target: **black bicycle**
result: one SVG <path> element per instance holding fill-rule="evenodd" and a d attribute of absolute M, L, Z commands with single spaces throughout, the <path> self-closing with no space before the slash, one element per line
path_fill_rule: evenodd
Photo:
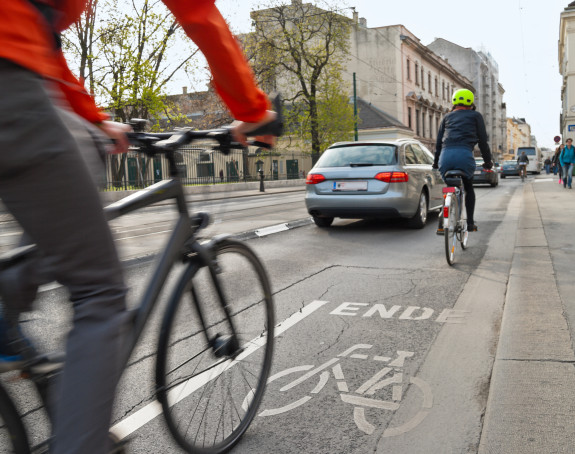
<path fill-rule="evenodd" d="M 150 317 L 171 270 L 177 267 L 182 268 L 163 315 L 158 345 L 155 375 L 155 393 L 170 431 L 178 445 L 188 453 L 213 454 L 227 452 L 237 443 L 252 421 L 260 404 L 271 368 L 275 319 L 271 288 L 265 268 L 256 255 L 246 244 L 222 235 L 204 242 L 198 236 L 210 219 L 206 213 L 190 214 L 178 174 L 176 152 L 183 146 L 198 140 L 211 139 L 215 144 L 214 148 L 225 153 L 242 145 L 234 143 L 229 128 L 201 131 L 184 130 L 173 133 L 157 133 L 136 132 L 128 134 L 130 143 L 149 156 L 164 155 L 169 163 L 171 177 L 105 208 L 109 220 L 168 199 L 174 199 L 179 215 L 167 244 L 156 260 L 155 270 L 137 309 L 133 310 L 130 336 L 123 359 L 126 365 Z M 49 418 L 50 412 L 48 394 L 50 384 L 61 368 L 61 361 L 32 358 L 22 367 L 6 374 L 0 385 L 0 452 L 20 454 L 48 452 L 49 438 L 33 445 L 23 418 L 8 390 L 14 381 L 29 380 L 37 391 Z M 0 271 L 32 258 L 35 253 L 35 246 L 28 246 L 11 252 L 0 258 Z M 253 134 L 281 135 L 283 126 L 278 100 L 276 104 L 278 120 Z M 124 452 L 120 446 L 113 452 Z"/>
<path fill-rule="evenodd" d="M 444 197 L 444 203 L 442 212 L 443 222 L 443 233 L 445 241 L 445 249 L 447 262 L 451 267 L 455 260 L 455 254 L 457 242 L 459 242 L 462 249 L 467 249 L 468 233 L 465 205 L 465 193 L 461 178 L 465 177 L 465 173 L 458 170 L 447 171 L 444 178 L 446 185 L 443 189 Z"/>

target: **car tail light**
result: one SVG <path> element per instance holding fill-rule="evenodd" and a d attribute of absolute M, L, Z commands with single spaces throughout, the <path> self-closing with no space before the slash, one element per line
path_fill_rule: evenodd
<path fill-rule="evenodd" d="M 317 184 L 322 182 L 326 180 L 326 178 L 321 174 L 311 174 L 311 173 L 307 175 L 306 180 L 306 184 Z"/>
<path fill-rule="evenodd" d="M 380 172 L 374 178 L 380 181 L 388 183 L 395 183 L 408 182 L 410 176 L 405 172 Z"/>

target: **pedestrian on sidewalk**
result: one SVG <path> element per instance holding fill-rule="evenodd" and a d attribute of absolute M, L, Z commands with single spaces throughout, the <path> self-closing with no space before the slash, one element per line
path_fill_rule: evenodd
<path fill-rule="evenodd" d="M 547 175 L 551 173 L 550 172 L 551 160 L 547 157 L 544 162 L 545 170 Z"/>
<path fill-rule="evenodd" d="M 557 175 L 559 170 L 560 164 L 559 157 L 561 152 L 562 152 L 564 145 L 560 144 L 556 149 L 554 154 L 552 158 L 553 170 L 554 175 Z"/>
<path fill-rule="evenodd" d="M 562 179 L 564 188 L 569 187 L 567 188 L 572 189 L 572 177 L 573 169 L 575 162 L 575 147 L 572 146 L 573 140 L 570 138 L 566 140 L 566 144 L 563 150 L 560 155 L 560 161 L 563 172 Z"/>

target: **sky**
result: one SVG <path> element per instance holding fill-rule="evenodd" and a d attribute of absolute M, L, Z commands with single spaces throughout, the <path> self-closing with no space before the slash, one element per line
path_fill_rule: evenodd
<path fill-rule="evenodd" d="M 558 69 L 558 47 L 560 14 L 571 0 L 483 0 L 479 2 L 468 0 L 410 0 L 398 2 L 394 0 L 339 0 L 338 8 L 355 7 L 360 17 L 365 17 L 369 28 L 391 25 L 403 24 L 426 45 L 440 37 L 462 46 L 489 52 L 499 66 L 499 80 L 505 91 L 503 100 L 506 104 L 508 117 L 524 118 L 530 125 L 540 147 L 554 147 L 553 138 L 560 133 L 559 120 L 561 109 L 561 76 Z M 251 25 L 249 11 L 261 8 L 262 0 L 216 0 L 217 5 L 236 33 L 248 32 Z M 326 7 L 320 1 L 308 0 L 320 7 Z M 351 9 L 346 9 L 347 15 L 351 17 Z M 286 4 L 292 0 L 283 0 Z"/>

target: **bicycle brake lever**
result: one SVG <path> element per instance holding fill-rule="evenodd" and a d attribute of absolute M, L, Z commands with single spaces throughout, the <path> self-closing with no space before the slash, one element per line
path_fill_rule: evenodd
<path fill-rule="evenodd" d="M 250 140 L 249 142 L 248 140 L 248 145 L 257 147 L 261 148 L 272 149 L 273 147 L 272 145 L 268 143 L 255 140 Z"/>

